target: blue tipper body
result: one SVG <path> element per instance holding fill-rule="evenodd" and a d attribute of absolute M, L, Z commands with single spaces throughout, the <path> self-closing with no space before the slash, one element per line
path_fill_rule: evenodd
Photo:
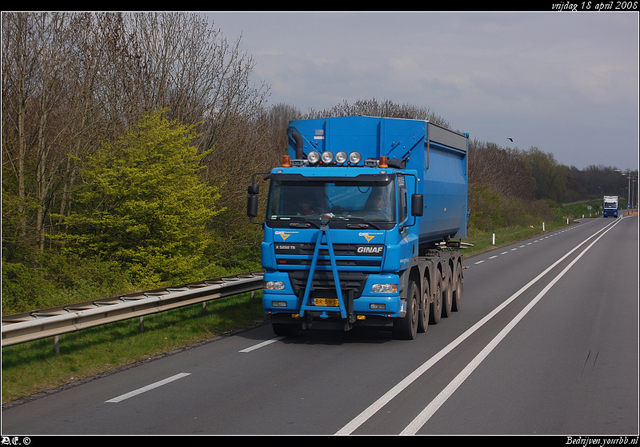
<path fill-rule="evenodd" d="M 438 303 L 439 295 L 462 290 L 462 256 L 449 247 L 459 247 L 453 241 L 467 238 L 468 135 L 452 131 L 426 121 L 359 116 L 290 121 L 288 154 L 282 165 L 263 176 L 270 181 L 261 253 L 265 285 L 262 303 L 277 333 L 289 333 L 300 328 L 336 326 L 346 330 L 356 325 L 399 325 L 395 320 L 407 318 L 409 297 L 414 287 L 425 301 L 416 305 L 424 318 L 427 305 Z M 250 189 L 250 201 L 258 192 Z"/>

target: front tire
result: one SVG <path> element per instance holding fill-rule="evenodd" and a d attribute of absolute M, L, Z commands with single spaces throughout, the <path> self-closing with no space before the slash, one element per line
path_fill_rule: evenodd
<path fill-rule="evenodd" d="M 278 336 L 294 336 L 299 333 L 301 329 L 301 325 L 299 324 L 272 323 L 272 328 L 274 333 Z"/>
<path fill-rule="evenodd" d="M 395 319 L 393 328 L 394 336 L 396 339 L 410 340 L 414 339 L 417 333 L 419 314 L 418 289 L 414 281 L 409 281 L 406 307 L 406 313 L 404 318 Z"/>

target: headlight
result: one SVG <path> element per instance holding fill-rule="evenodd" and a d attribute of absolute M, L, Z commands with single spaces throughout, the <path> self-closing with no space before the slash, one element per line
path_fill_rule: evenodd
<path fill-rule="evenodd" d="M 347 160 L 347 153 L 343 151 L 339 151 L 336 155 L 336 162 L 340 164 L 342 164 L 346 162 Z"/>
<path fill-rule="evenodd" d="M 312 164 L 316 164 L 319 162 L 320 158 L 320 154 L 316 151 L 311 151 L 307 156 L 307 160 Z"/>
<path fill-rule="evenodd" d="M 372 293 L 386 293 L 388 294 L 393 293 L 397 293 L 397 285 L 395 284 L 373 284 L 372 287 Z"/>
<path fill-rule="evenodd" d="M 359 152 L 355 151 L 349 154 L 349 160 L 352 164 L 356 164 L 360 162 L 361 160 L 361 155 Z"/>
<path fill-rule="evenodd" d="M 283 282 L 281 281 L 265 281 L 263 287 L 264 289 L 269 290 L 284 290 L 285 286 Z"/>
<path fill-rule="evenodd" d="M 324 153 L 323 151 L 321 158 L 323 163 L 328 164 L 332 162 L 333 160 L 333 153 L 332 153 L 329 151 L 325 151 Z"/>

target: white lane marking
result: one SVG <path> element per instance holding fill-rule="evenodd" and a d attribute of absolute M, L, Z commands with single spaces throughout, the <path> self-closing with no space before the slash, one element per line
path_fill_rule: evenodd
<path fill-rule="evenodd" d="M 138 395 L 151 390 L 167 384 L 174 381 L 190 375 L 190 373 L 180 373 L 165 379 L 146 386 L 122 395 L 106 401 L 105 403 L 118 403 L 122 401 Z"/>
<path fill-rule="evenodd" d="M 283 336 L 279 336 L 272 339 L 263 342 L 244 349 L 238 352 L 240 352 L 245 353 L 250 352 L 278 341 L 284 339 L 282 338 L 286 338 Z"/>
<path fill-rule="evenodd" d="M 607 225 L 594 233 L 555 262 L 510 297 L 440 351 L 416 369 L 348 423 L 335 434 L 337 435 L 346 435 L 350 434 L 371 417 L 424 373 L 476 331 L 540 279 L 585 243 L 607 228 Z"/>
<path fill-rule="evenodd" d="M 532 241 L 534 242 L 529 242 L 525 245 L 521 245 L 517 248 L 523 248 L 539 241 L 543 241 L 544 239 L 540 238 L 542 239 L 536 240 Z M 581 226 L 582 225 L 577 225 L 565 230 L 563 230 L 557 233 L 555 233 L 555 235 L 574 229 Z M 484 262 L 484 260 L 480 261 L 478 261 L 473 264 L 480 264 Z M 489 259 L 493 259 L 497 257 L 497 255 L 495 255 L 488 258 Z M 501 255 L 508 254 L 508 252 L 503 252 L 499 254 Z M 511 251 L 515 251 L 518 249 L 516 248 L 512 248 Z M 549 237 L 548 235 L 545 239 Z"/>
<path fill-rule="evenodd" d="M 400 434 L 403 435 L 414 435 L 448 399 L 505 337 L 558 281 L 570 270 L 585 253 L 589 250 L 609 231 L 616 225 L 613 225 L 592 242 L 551 281 L 546 285 L 538 295 L 520 311 L 516 317 L 507 324 L 500 332 L 441 392 Z"/>

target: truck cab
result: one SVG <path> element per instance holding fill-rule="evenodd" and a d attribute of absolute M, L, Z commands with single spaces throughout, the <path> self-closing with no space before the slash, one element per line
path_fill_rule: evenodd
<path fill-rule="evenodd" d="M 399 173 L 392 169 L 378 167 L 350 170 L 348 175 L 332 176 L 330 172 L 314 172 L 309 175 L 293 167 L 286 171 L 278 169 L 272 173 L 265 224 L 265 237 L 261 248 L 262 264 L 266 271 L 263 303 L 264 309 L 277 320 L 279 315 L 300 314 L 301 305 L 306 296 L 312 306 L 339 306 L 331 262 L 332 257 L 339 272 L 340 289 L 347 308 L 355 314 L 360 316 L 392 318 L 403 316 L 397 272 L 406 268 L 412 254 L 416 254 L 418 249 L 417 237 L 403 230 L 409 225 L 413 225 L 408 203 L 405 173 Z M 331 244 L 333 255 L 329 251 L 329 247 L 319 247 L 313 276 L 308 289 L 309 271 L 317 243 Z M 310 309 L 308 314 L 329 320 L 338 311 L 319 312 Z M 330 240 L 320 241 L 322 227 Z M 419 196 L 414 196 L 414 203 L 419 203 Z"/>

